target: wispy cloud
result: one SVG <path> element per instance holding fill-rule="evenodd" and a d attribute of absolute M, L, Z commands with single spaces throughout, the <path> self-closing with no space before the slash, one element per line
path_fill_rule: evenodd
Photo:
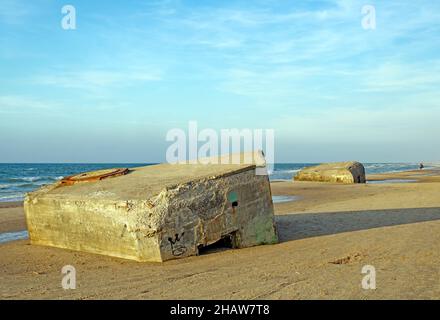
<path fill-rule="evenodd" d="M 83 89 L 87 90 L 104 89 L 109 89 L 114 86 L 123 87 L 127 87 L 141 84 L 145 82 L 154 81 L 159 81 L 162 79 L 162 75 L 160 71 L 145 70 L 133 68 L 126 70 L 120 70 L 96 69 L 61 72 L 57 72 L 50 74 L 37 75 L 31 78 L 31 82 L 36 85 L 57 87 Z"/>
<path fill-rule="evenodd" d="M 359 91 L 368 92 L 408 92 L 433 90 L 433 91 L 437 92 L 440 85 L 440 60 L 431 60 L 424 63 L 417 62 L 409 64 L 399 63 L 384 63 L 368 70 L 363 70 L 359 72 L 359 77 L 362 78 L 362 89 Z"/>
<path fill-rule="evenodd" d="M 434 142 L 436 138 L 434 134 L 438 128 L 437 120 L 440 116 L 440 107 L 434 106 L 422 109 L 414 105 L 410 107 L 403 107 L 395 106 L 373 110 L 367 107 L 340 108 L 336 107 L 328 110 L 313 111 L 303 115 L 284 115 L 277 120 L 277 129 L 283 131 L 286 136 L 292 137 L 292 139 L 322 144 L 329 143 L 333 144 L 338 143 L 344 144 L 348 142 L 361 144 L 375 141 L 377 145 L 381 145 L 398 142 L 403 144 L 417 142 L 422 136 L 424 141 Z M 419 129 L 423 127 L 423 132 Z"/>
<path fill-rule="evenodd" d="M 42 99 L 27 96 L 19 95 L 4 95 L 0 97 L 0 113 L 23 113 L 47 111 L 52 111 L 62 104 L 52 102 L 48 102 Z"/>
<path fill-rule="evenodd" d="M 2 0 L 0 7 L 0 23 L 12 25 L 24 24 L 28 21 L 29 17 L 39 12 L 39 8 L 37 4 L 29 1 L 19 0 Z"/>

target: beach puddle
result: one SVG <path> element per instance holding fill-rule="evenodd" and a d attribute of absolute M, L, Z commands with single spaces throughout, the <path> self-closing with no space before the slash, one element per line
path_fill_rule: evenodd
<path fill-rule="evenodd" d="M 367 184 L 377 184 L 394 183 L 412 183 L 417 182 L 417 180 L 409 179 L 386 179 L 382 180 L 377 180 L 367 181 Z"/>
<path fill-rule="evenodd" d="M 295 201 L 301 200 L 299 196 L 272 196 L 273 203 L 281 203 Z"/>
<path fill-rule="evenodd" d="M 0 244 L 5 243 L 12 241 L 28 239 L 29 237 L 28 233 L 25 229 L 24 231 L 12 232 L 0 233 Z"/>

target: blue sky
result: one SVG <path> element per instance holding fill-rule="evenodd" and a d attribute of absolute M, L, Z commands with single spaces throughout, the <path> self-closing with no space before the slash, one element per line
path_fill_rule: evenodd
<path fill-rule="evenodd" d="M 254 1 L 178 1 L 170 0 L 134 1 L 101 1 L 1 0 L 0 11 L 0 162 L 164 162 L 166 150 L 170 143 L 165 141 L 166 132 L 173 128 L 187 128 L 188 121 L 196 119 L 200 128 L 275 128 L 277 162 L 320 162 L 352 159 L 367 162 L 440 161 L 438 138 L 440 134 L 440 1 L 359 1 L 355 0 L 289 1 L 258 0 Z M 66 3 L 76 7 L 77 30 L 61 29 L 61 9 Z M 376 7 L 377 29 L 368 31 L 362 28 L 362 7 L 367 4 Z"/>

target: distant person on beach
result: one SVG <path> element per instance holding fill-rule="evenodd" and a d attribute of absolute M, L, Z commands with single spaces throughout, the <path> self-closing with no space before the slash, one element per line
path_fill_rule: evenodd
<path fill-rule="evenodd" d="M 422 163 L 420 163 L 419 168 L 420 170 L 424 169 L 424 164 Z"/>

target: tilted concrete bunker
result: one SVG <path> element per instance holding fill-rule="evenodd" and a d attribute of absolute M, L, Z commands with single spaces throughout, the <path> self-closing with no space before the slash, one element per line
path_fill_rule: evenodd
<path fill-rule="evenodd" d="M 117 171 L 105 170 L 79 175 L 40 189 L 27 195 L 24 204 L 31 244 L 52 246 L 107 255 L 140 261 L 161 261 L 198 254 L 201 248 L 227 238 L 232 247 L 237 248 L 276 243 L 278 239 L 274 223 L 273 206 L 268 176 L 255 174 L 256 165 L 250 164 L 227 165 L 217 164 L 202 165 L 198 164 L 162 164 Z"/>
<path fill-rule="evenodd" d="M 353 161 L 351 162 L 345 162 L 327 163 L 305 168 L 299 171 L 295 177 L 294 175 L 294 181 L 306 181 L 321 182 L 344 183 L 348 184 L 359 183 L 366 183 L 366 178 L 365 169 L 363 165 L 358 162 Z"/>

